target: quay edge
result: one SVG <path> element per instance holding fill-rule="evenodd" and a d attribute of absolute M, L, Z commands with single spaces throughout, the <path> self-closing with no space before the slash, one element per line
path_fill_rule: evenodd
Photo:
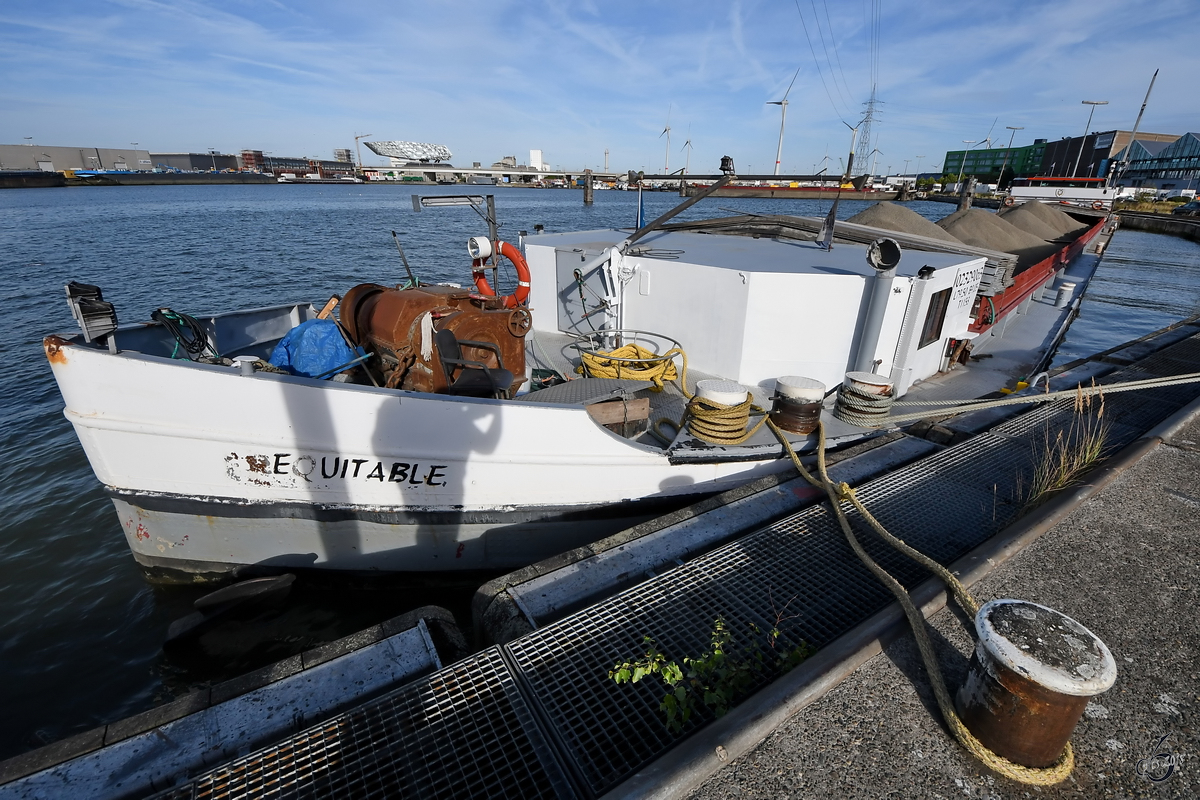
<path fill-rule="evenodd" d="M 146 796 L 178 780 L 328 718 L 348 706 L 377 695 L 398 684 L 432 672 L 467 655 L 467 644 L 449 611 L 428 605 L 385 621 L 370 628 L 216 685 L 193 691 L 160 706 L 0 762 L 0 798 L 53 798 L 66 787 L 92 798 Z"/>
<path fill-rule="evenodd" d="M 750 752 L 795 714 L 812 704 L 895 641 L 909 634 L 908 622 L 898 604 L 893 604 L 842 636 L 833 646 L 823 649 L 800 666 L 757 693 L 604 796 L 602 800 L 685 798 L 728 764 Z M 968 589 L 981 581 L 1053 528 L 1157 448 L 1200 417 L 1199 398 L 1126 447 L 1089 476 L 1087 482 L 1063 493 L 948 567 Z M 909 593 L 926 620 L 946 607 L 949 599 L 945 584 L 932 577 Z"/>
<path fill-rule="evenodd" d="M 817 693 L 836 684 L 840 641 L 849 632 L 871 643 L 880 634 L 860 626 L 885 616 L 894 603 L 862 568 L 856 570 L 837 529 L 821 509 L 808 509 L 635 585 L 623 593 L 580 610 L 504 645 L 489 647 L 407 690 L 445 709 L 437 724 L 436 751 L 421 751 L 421 770 L 393 769 L 388 772 L 389 785 L 400 791 L 449 758 L 492 765 L 478 774 L 486 790 L 511 794 L 551 793 L 555 796 L 673 796 L 742 752 L 711 732 L 730 732 L 731 719 L 758 723 L 778 711 L 770 693 L 779 680 L 762 679 L 761 690 L 723 718 L 688 732 L 670 733 L 663 724 L 655 686 L 619 687 L 606 677 L 613 664 L 634 654 L 642 636 L 651 636 L 671 658 L 694 652 L 710 639 L 713 615 L 724 615 L 732 631 L 770 607 L 771 591 L 780 601 L 793 591 L 802 593 L 803 629 L 792 632 L 822 649 L 782 681 L 820 677 Z M 1020 532 L 1019 509 L 1006 502 L 992 508 L 991 482 L 1032 456 L 1024 447 L 1041 439 L 1043 424 L 1066 425 L 1073 416 L 1069 400 L 1020 415 L 859 488 L 860 497 L 897 534 L 972 579 L 973 568 L 985 571 L 1020 548 L 1001 534 Z M 1107 401 L 1105 418 L 1113 420 L 1113 446 L 1131 445 L 1134 455 L 1155 427 L 1195 400 L 1200 388 L 1193 384 L 1136 395 L 1116 394 Z M 1131 367 L 1118 367 L 1106 377 L 1111 382 L 1149 374 L 1179 374 L 1200 360 L 1200 336 L 1194 323 L 1182 339 Z M 278 745 L 199 777 L 187 790 L 226 784 L 286 751 L 301 756 L 308 745 L 293 736 Z M 466 721 L 482 711 L 455 698 L 491 696 L 499 727 L 466 727 Z M 392 714 L 386 730 L 426 729 L 429 723 L 367 703 L 358 715 Z M 917 591 L 925 576 L 917 567 L 892 564 L 901 581 Z M 909 722 L 938 738 L 925 719 Z M 667 765 L 683 760 L 682 771 L 666 772 Z M 523 742 L 520 756 L 509 743 Z M 1178 424 L 1178 414 L 1162 430 Z M 937 585 L 919 590 L 941 592 Z"/>
<path fill-rule="evenodd" d="M 1126 212 L 1120 211 L 1115 213 L 1120 219 L 1121 226 L 1128 229 L 1175 236 L 1193 241 L 1200 241 L 1200 218 L 1191 218 L 1134 212 Z"/>

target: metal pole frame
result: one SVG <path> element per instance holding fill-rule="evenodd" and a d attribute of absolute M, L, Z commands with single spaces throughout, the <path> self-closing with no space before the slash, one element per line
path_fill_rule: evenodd
<path fill-rule="evenodd" d="M 1096 106 L 1101 105 L 1108 104 L 1108 101 L 1082 101 L 1082 104 L 1091 105 L 1087 124 L 1083 135 L 1075 164 L 1070 177 L 1075 178 L 1077 177 L 1078 168 L 1081 161 L 1082 152 L 1088 133 L 1089 133 L 1094 112 Z"/>

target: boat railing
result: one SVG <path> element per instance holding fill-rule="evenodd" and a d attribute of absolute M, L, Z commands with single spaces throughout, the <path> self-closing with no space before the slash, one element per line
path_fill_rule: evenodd
<path fill-rule="evenodd" d="M 220 357 L 229 358 L 239 355 L 253 355 L 266 360 L 275 345 L 289 330 L 303 322 L 316 317 L 317 309 L 311 303 L 294 303 L 275 306 L 248 309 L 213 315 L 193 315 L 205 332 L 212 347 Z M 162 324 L 155 322 L 138 322 L 119 325 L 113 334 L 118 349 L 144 355 L 189 360 L 179 352 L 176 340 Z M 61 337 L 77 345 L 88 346 L 81 333 Z M 93 347 L 102 348 L 102 343 L 92 343 Z"/>

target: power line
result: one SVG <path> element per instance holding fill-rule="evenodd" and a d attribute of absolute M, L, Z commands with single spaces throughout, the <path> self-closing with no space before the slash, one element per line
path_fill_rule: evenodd
<path fill-rule="evenodd" d="M 810 5 L 813 11 L 815 23 L 817 27 L 820 40 L 824 51 L 826 64 L 829 69 L 834 86 L 837 93 L 844 106 L 849 109 L 850 105 L 838 84 L 837 76 L 833 68 L 832 62 L 829 55 L 829 50 L 825 41 L 825 32 L 820 20 L 820 15 L 815 6 L 814 0 L 810 0 Z M 850 93 L 847 86 L 847 95 L 851 94 Z M 832 31 L 830 31 L 830 36 L 832 39 Z"/>
<path fill-rule="evenodd" d="M 872 0 L 872 8 L 870 30 L 870 42 L 871 82 L 869 99 L 865 102 L 866 112 L 860 127 L 860 133 L 857 146 L 859 152 L 869 152 L 876 148 L 872 143 L 872 124 L 878 111 L 877 105 L 883 102 L 877 98 L 879 48 L 880 36 L 881 0 Z"/>
<path fill-rule="evenodd" d="M 833 46 L 835 59 L 837 60 L 837 67 L 841 78 L 842 84 L 845 88 L 847 96 L 853 96 L 845 77 L 843 68 L 840 59 L 840 54 L 836 44 L 836 40 L 833 35 L 832 24 L 828 9 L 827 3 L 822 0 L 825 12 L 827 27 L 830 33 L 830 39 Z"/>
<path fill-rule="evenodd" d="M 873 0 L 872 37 L 871 66 L 871 82 L 873 91 L 877 85 L 879 78 L 879 65 L 881 17 L 882 0 Z"/>
<path fill-rule="evenodd" d="M 845 122 L 844 117 L 834 101 L 820 65 L 819 59 L 816 55 L 804 17 L 799 5 L 799 0 L 794 0 L 810 50 L 820 78 L 832 108 L 841 121 Z"/>

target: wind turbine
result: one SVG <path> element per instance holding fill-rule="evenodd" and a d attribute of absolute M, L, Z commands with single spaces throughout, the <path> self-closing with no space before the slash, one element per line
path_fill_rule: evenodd
<path fill-rule="evenodd" d="M 817 163 L 822 166 L 820 170 L 816 170 L 815 174 L 822 174 L 827 172 L 830 159 L 828 152 L 828 143 L 825 154 L 826 155 Z M 814 164 L 814 169 L 817 167 Z"/>
<path fill-rule="evenodd" d="M 666 135 L 666 146 L 665 159 L 664 174 L 669 174 L 669 159 L 670 137 L 671 128 L 669 124 L 671 108 L 671 104 L 669 104 L 667 122 L 661 134 L 660 132 L 660 138 Z"/>
<path fill-rule="evenodd" d="M 875 175 L 877 165 L 878 155 L 886 155 L 876 147 L 869 156 L 869 157 L 873 156 L 871 171 L 871 175 Z"/>
<path fill-rule="evenodd" d="M 994 120 L 993 124 L 989 130 L 987 137 L 983 141 L 985 144 L 985 149 L 989 149 L 992 141 L 991 135 L 998 121 L 998 117 Z"/>
<path fill-rule="evenodd" d="M 800 68 L 798 67 L 781 101 L 767 101 L 767 103 L 781 106 L 781 125 L 777 149 L 777 153 L 773 175 L 778 175 L 780 171 L 782 145 L 786 120 L 786 111 L 788 103 L 787 97 L 798 75 Z"/>
<path fill-rule="evenodd" d="M 684 145 L 681 150 L 687 149 L 687 156 L 684 170 L 684 174 L 688 174 L 690 167 L 690 157 L 692 146 L 690 139 L 690 125 L 689 130 L 688 139 L 686 140 Z"/>
<path fill-rule="evenodd" d="M 866 122 L 868 118 L 864 117 L 857 125 L 851 126 L 843 120 L 843 124 L 851 130 L 852 137 L 848 159 L 844 164 L 843 182 L 849 181 L 854 162 L 854 147 L 858 131 L 862 124 Z"/>

